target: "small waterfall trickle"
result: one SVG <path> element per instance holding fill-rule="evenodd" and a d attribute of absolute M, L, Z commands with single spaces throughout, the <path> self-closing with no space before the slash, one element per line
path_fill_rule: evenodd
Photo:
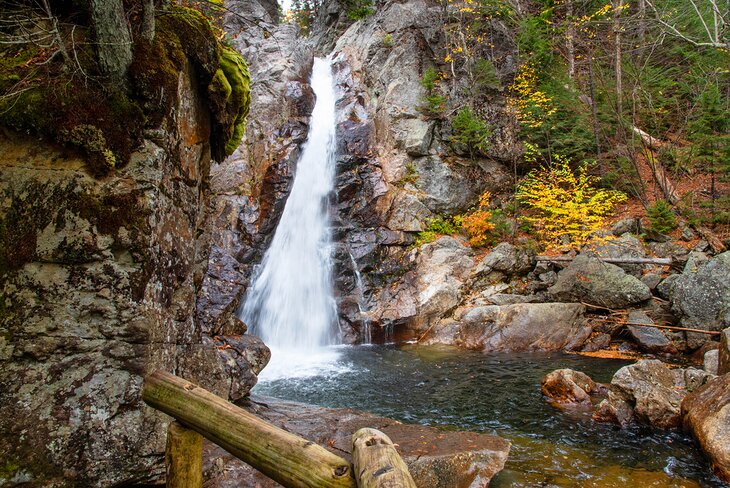
<path fill-rule="evenodd" d="M 358 309 L 362 322 L 361 338 L 363 344 L 372 344 L 372 337 L 371 326 L 368 314 L 367 306 L 365 301 L 364 290 L 361 274 L 360 273 L 355 259 L 351 251 L 348 251 L 354 273 L 358 304 Z"/>
<path fill-rule="evenodd" d="M 313 67 L 311 84 L 316 96 L 316 102 L 312 113 L 310 131 L 297 166 L 292 188 L 270 246 L 257 270 L 245 298 L 241 313 L 242 320 L 251 326 L 251 333 L 260 337 L 272 349 L 272 360 L 263 372 L 263 377 L 274 377 L 302 375 L 312 363 L 333 361 L 322 356 L 336 354 L 326 351 L 325 346 L 339 343 L 339 332 L 332 280 L 333 261 L 328 200 L 334 188 L 336 142 L 335 137 L 335 104 L 336 100 L 330 62 L 316 57 Z"/>

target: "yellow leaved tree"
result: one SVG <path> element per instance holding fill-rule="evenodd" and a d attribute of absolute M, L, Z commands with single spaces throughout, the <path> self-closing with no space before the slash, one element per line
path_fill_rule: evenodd
<path fill-rule="evenodd" d="M 535 226 L 539 233 L 542 241 L 549 246 L 557 244 L 565 235 L 569 240 L 569 246 L 578 247 L 592 240 L 596 231 L 604 224 L 606 217 L 612 214 L 616 204 L 626 200 L 626 195 L 618 191 L 598 188 L 594 187 L 597 178 L 589 174 L 584 164 L 575 172 L 571 169 L 568 160 L 556 155 L 552 164 L 530 172 L 518 186 L 516 197 L 532 209 L 534 213 L 524 218 Z"/>
<path fill-rule="evenodd" d="M 489 192 L 485 192 L 480 196 L 478 208 L 460 218 L 461 224 L 469 237 L 470 244 L 475 247 L 480 247 L 487 244 L 490 237 L 489 232 L 493 230 L 495 226 L 491 220 L 492 214 L 489 208 L 489 202 L 491 195 Z"/>

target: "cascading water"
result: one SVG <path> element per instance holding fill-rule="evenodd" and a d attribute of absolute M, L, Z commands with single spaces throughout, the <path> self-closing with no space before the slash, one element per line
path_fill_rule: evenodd
<path fill-rule="evenodd" d="M 336 305 L 332 289 L 332 247 L 329 224 L 328 198 L 333 190 L 335 165 L 335 96 L 330 62 L 315 58 L 310 82 L 317 99 L 312 114 L 309 135 L 298 163 L 292 189 L 272 241 L 247 292 L 241 315 L 242 320 L 252 327 L 252 334 L 259 336 L 272 349 L 272 360 L 262 373 L 263 378 L 302 375 L 315 363 L 332 363 L 332 352 L 328 353 L 325 347 L 339 342 Z"/>

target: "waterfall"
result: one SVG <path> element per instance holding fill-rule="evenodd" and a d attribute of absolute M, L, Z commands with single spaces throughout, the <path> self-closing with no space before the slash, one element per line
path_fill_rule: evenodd
<path fill-rule="evenodd" d="M 260 337 L 272 349 L 272 360 L 263 373 L 263 377 L 300 375 L 306 368 L 302 366 L 330 353 L 323 347 L 340 342 L 336 303 L 333 295 L 332 272 L 333 267 L 328 200 L 334 187 L 335 159 L 335 96 L 330 62 L 315 57 L 312 74 L 311 84 L 317 99 L 311 117 L 310 132 L 297 165 L 293 186 L 271 244 L 257 270 L 246 295 L 240 318 L 251 327 L 251 333 Z"/>
<path fill-rule="evenodd" d="M 363 344 L 372 344 L 372 339 L 371 326 L 364 294 L 364 289 L 361 275 L 359 271 L 358 266 L 351 250 L 348 250 L 348 252 L 354 273 L 355 281 L 355 289 L 357 293 L 358 303 L 358 309 L 362 322 L 362 326 L 361 335 Z"/>

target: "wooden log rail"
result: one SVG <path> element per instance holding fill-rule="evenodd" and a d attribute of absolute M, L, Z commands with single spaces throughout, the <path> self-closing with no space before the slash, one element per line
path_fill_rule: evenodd
<path fill-rule="evenodd" d="M 314 443 L 277 427 L 188 381 L 163 371 L 156 371 L 145 379 L 141 398 L 149 405 L 177 419 L 169 425 L 166 453 L 166 487 L 171 488 L 202 488 L 202 435 L 275 481 L 288 488 L 393 488 L 398 487 L 415 488 L 411 476 L 390 439 L 381 432 L 373 429 L 361 429 L 353 434 L 353 455 L 358 468 L 355 474 L 349 462 Z"/>

